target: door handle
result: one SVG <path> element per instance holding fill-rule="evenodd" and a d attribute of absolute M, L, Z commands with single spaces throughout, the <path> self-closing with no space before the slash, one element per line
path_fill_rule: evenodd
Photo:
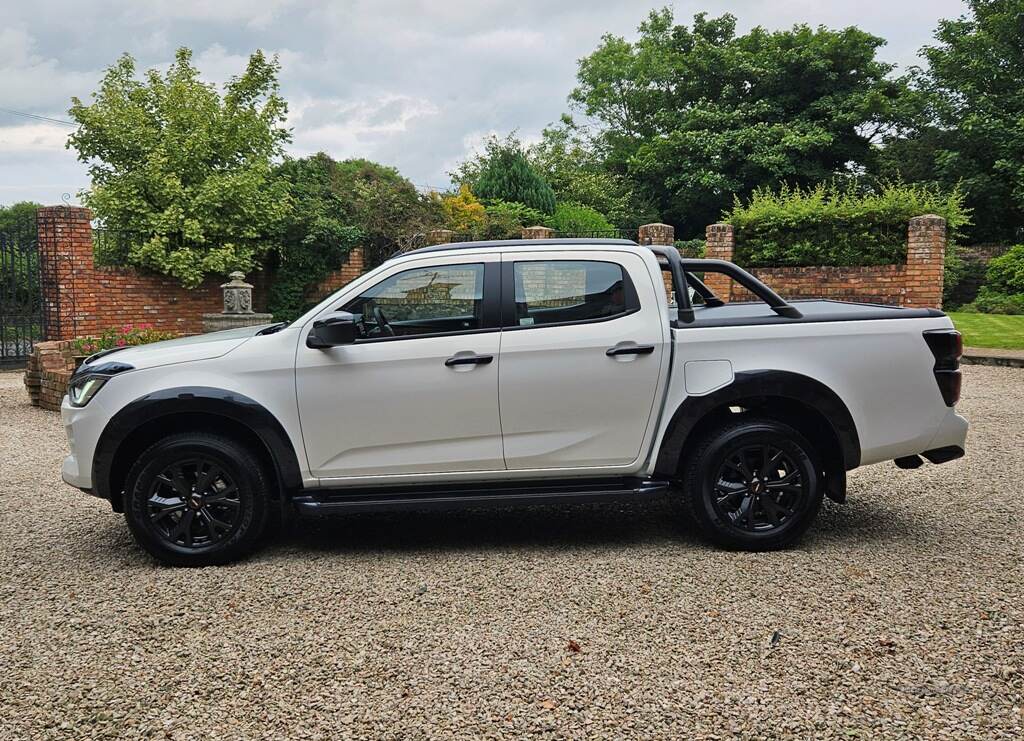
<path fill-rule="evenodd" d="M 464 365 L 484 365 L 493 362 L 493 355 L 481 355 L 473 354 L 471 355 L 457 355 L 447 358 L 444 364 L 449 367 Z"/>
<path fill-rule="evenodd" d="M 653 353 L 655 349 L 655 345 L 617 345 L 605 351 L 607 356 L 634 355 L 645 355 Z"/>

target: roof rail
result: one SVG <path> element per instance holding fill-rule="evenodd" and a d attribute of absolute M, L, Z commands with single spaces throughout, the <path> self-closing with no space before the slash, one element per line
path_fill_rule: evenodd
<path fill-rule="evenodd" d="M 509 247 L 547 245 L 582 244 L 589 245 L 621 245 L 638 246 L 637 242 L 626 239 L 598 238 L 552 238 L 548 239 L 527 239 L 483 240 L 479 241 L 446 243 L 418 248 L 406 251 L 399 251 L 392 254 L 388 259 L 394 259 L 400 256 L 486 247 Z"/>

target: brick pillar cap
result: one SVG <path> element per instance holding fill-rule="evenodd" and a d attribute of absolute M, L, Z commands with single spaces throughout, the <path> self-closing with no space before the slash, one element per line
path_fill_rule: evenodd
<path fill-rule="evenodd" d="M 919 224 L 923 225 L 927 224 L 936 225 L 943 225 L 947 222 L 943 217 L 933 214 L 927 214 L 914 217 L 909 220 L 911 224 Z"/>
<path fill-rule="evenodd" d="M 64 214 L 80 216 L 83 215 L 91 221 L 92 217 L 91 210 L 86 207 L 81 206 L 61 205 L 54 205 L 50 206 L 42 206 L 37 209 L 37 214 L 42 213 L 47 215 L 58 214 Z"/>
<path fill-rule="evenodd" d="M 638 229 L 659 228 L 671 228 L 675 229 L 671 225 L 659 222 L 652 223 L 641 225 Z"/>
<path fill-rule="evenodd" d="M 707 232 L 716 232 L 733 231 L 733 225 L 726 223 L 716 223 L 707 226 Z"/>

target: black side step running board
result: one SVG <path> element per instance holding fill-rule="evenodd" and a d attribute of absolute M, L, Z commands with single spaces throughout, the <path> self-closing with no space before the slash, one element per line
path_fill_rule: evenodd
<path fill-rule="evenodd" d="M 626 501 L 659 497 L 669 490 L 669 482 L 642 479 L 602 479 L 598 480 L 555 481 L 511 483 L 498 481 L 491 485 L 477 483 L 467 486 L 453 485 L 362 489 L 318 490 L 314 493 L 295 496 L 291 499 L 301 514 L 319 516 L 365 512 L 408 510 L 439 510 L 472 507 Z"/>

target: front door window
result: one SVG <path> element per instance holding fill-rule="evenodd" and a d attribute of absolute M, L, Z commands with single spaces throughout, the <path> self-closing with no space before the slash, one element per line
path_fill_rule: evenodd
<path fill-rule="evenodd" d="M 484 264 L 478 263 L 416 268 L 400 272 L 385 279 L 342 307 L 355 316 L 360 338 L 364 340 L 392 337 L 405 337 L 477 330 L 484 327 L 483 293 L 484 279 Z"/>

